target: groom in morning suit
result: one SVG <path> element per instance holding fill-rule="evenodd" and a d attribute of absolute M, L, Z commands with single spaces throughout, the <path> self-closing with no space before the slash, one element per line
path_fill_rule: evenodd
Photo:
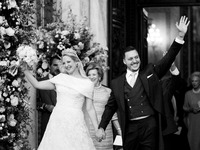
<path fill-rule="evenodd" d="M 39 144 L 41 140 L 45 131 L 47 124 L 49 120 L 49 118 L 53 109 L 56 104 L 56 91 L 52 90 L 37 90 L 37 107 L 38 109 L 41 114 L 41 118 L 39 118 L 39 125 L 41 125 L 40 132 L 41 130 L 41 136 L 39 133 Z M 60 73 L 58 65 L 59 65 L 60 59 L 58 56 L 55 56 L 50 58 L 50 64 L 49 62 L 50 68 L 50 73 L 46 76 L 43 78 L 39 79 L 39 81 L 46 80 L 47 80 L 56 75 Z"/>
<path fill-rule="evenodd" d="M 114 113 L 117 111 L 122 133 L 123 146 L 124 150 L 163 150 L 162 132 L 164 120 L 164 106 L 162 102 L 163 96 L 162 86 L 161 85 L 160 80 L 167 72 L 174 61 L 182 46 L 184 42 L 183 40 L 188 28 L 189 22 L 187 17 L 183 16 L 177 24 L 176 22 L 176 26 L 178 30 L 178 35 L 165 56 L 156 64 L 148 64 L 144 70 L 140 70 L 140 66 L 141 62 L 137 51 L 134 47 L 130 46 L 125 49 L 123 58 L 123 62 L 127 68 L 127 72 L 115 79 L 111 83 L 111 88 L 112 92 L 106 106 L 100 122 L 98 131 L 96 133 L 96 138 L 100 141 L 106 137 L 104 130 L 105 130 Z"/>

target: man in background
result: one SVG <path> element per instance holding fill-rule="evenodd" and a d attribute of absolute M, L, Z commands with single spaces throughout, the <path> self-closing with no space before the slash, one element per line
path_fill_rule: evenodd
<path fill-rule="evenodd" d="M 178 141 L 180 138 L 181 137 L 176 135 L 180 135 L 182 127 L 181 129 L 179 125 L 178 124 L 179 117 L 177 114 L 177 103 L 180 103 L 180 99 L 176 99 L 175 95 L 176 93 L 181 91 L 181 89 L 184 85 L 185 81 L 181 78 L 178 70 L 174 63 L 173 63 L 170 69 L 170 75 L 166 74 L 167 75 L 163 77 L 161 81 L 162 85 L 163 93 L 163 100 L 165 108 L 166 120 L 166 128 L 162 131 L 163 133 L 164 144 L 165 150 L 176 150 L 177 148 L 176 146 Z"/>
<path fill-rule="evenodd" d="M 42 138 L 44 133 L 52 111 L 56 103 L 56 91 L 52 90 L 37 90 L 37 106 L 39 113 L 39 120 L 38 118 L 39 124 L 38 122 L 39 126 L 38 143 L 39 144 Z M 46 80 L 47 80 L 60 73 L 58 65 L 59 65 L 60 59 L 58 56 L 53 56 L 55 57 L 50 58 L 50 64 L 49 62 L 50 68 L 50 73 L 46 76 L 40 79 L 38 79 L 39 81 Z"/>

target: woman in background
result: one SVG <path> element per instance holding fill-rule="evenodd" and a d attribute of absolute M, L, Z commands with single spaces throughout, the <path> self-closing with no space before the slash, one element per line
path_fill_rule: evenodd
<path fill-rule="evenodd" d="M 97 115 L 98 120 L 101 120 L 102 114 L 104 112 L 105 106 L 106 105 L 111 92 L 111 89 L 106 87 L 101 84 L 101 82 L 103 79 L 104 72 L 101 66 L 95 63 L 90 63 L 86 69 L 86 74 L 89 78 L 94 84 L 94 89 L 93 102 Z M 89 130 L 95 146 L 97 150 L 113 150 L 113 136 L 112 123 L 110 122 L 106 129 L 106 139 L 100 142 L 97 142 L 95 138 L 95 131 L 93 126 L 92 125 L 91 121 L 86 118 L 88 125 Z M 115 114 L 112 119 L 112 121 L 118 133 L 117 134 L 121 135 L 121 131 L 120 126 L 118 122 L 117 114 Z"/>
<path fill-rule="evenodd" d="M 185 97 L 183 109 L 187 112 L 187 122 L 188 132 L 188 139 L 190 147 L 190 150 L 200 150 L 200 72 L 195 72 L 191 74 L 190 78 L 190 82 L 192 85 L 192 89 L 186 92 Z"/>

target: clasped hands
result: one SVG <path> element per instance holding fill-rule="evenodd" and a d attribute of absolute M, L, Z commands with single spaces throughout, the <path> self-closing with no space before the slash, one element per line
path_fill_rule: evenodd
<path fill-rule="evenodd" d="M 96 136 L 95 134 L 96 137 L 96 139 L 99 143 L 100 142 L 106 138 L 106 134 L 103 128 L 99 128 L 96 132 Z"/>

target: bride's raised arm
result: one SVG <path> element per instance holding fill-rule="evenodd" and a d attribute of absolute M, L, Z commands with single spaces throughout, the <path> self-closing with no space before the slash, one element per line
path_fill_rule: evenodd
<path fill-rule="evenodd" d="M 53 90 L 55 89 L 55 85 L 48 80 L 40 81 L 37 80 L 31 73 L 27 68 L 28 68 L 26 62 L 22 62 L 20 66 L 26 77 L 30 83 L 31 83 L 34 88 L 45 90 Z"/>

